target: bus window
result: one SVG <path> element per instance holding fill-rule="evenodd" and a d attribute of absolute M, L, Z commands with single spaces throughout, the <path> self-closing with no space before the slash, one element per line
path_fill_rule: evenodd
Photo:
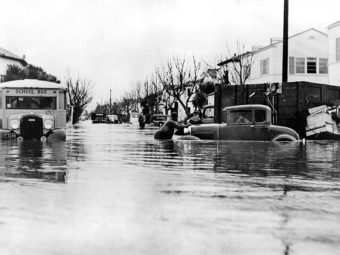
<path fill-rule="evenodd" d="M 2 109 L 2 90 L 0 90 L 0 109 Z"/>
<path fill-rule="evenodd" d="M 10 96 L 6 97 L 6 108 L 9 109 L 56 109 L 56 97 L 23 97 L 13 96 Z"/>
<path fill-rule="evenodd" d="M 66 106 L 66 93 L 64 92 L 59 92 L 59 109 L 63 110 L 67 109 L 65 108 Z"/>

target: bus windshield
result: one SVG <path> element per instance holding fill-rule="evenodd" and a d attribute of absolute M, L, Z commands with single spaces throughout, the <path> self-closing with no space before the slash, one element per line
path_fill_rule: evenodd
<path fill-rule="evenodd" d="M 52 109 L 52 110 L 56 109 L 56 97 L 33 97 L 13 96 L 7 96 L 6 99 L 6 108 L 9 109 Z"/>

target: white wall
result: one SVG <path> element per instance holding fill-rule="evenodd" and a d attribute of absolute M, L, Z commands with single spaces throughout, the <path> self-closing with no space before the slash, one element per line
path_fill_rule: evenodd
<path fill-rule="evenodd" d="M 334 85 L 340 86 L 340 61 L 336 62 L 336 38 L 340 37 L 340 22 L 338 23 L 333 25 L 328 28 L 328 35 L 329 41 L 328 39 L 329 61 L 329 84 Z"/>
<path fill-rule="evenodd" d="M 253 63 L 251 71 L 251 74 L 246 83 L 249 84 L 265 83 L 269 82 L 270 83 L 275 82 L 275 78 L 274 73 L 275 75 L 274 69 L 275 65 L 276 65 L 274 56 L 276 48 L 276 46 L 275 46 L 262 50 L 257 53 L 253 55 Z M 268 58 L 269 60 L 269 73 L 261 76 L 260 71 L 260 61 Z"/>
<path fill-rule="evenodd" d="M 307 81 L 311 82 L 329 84 L 329 74 L 319 74 L 318 65 L 319 58 L 328 58 L 328 39 L 327 35 L 325 35 L 317 31 L 312 29 L 293 37 L 289 41 L 289 56 L 295 57 L 302 57 L 306 58 L 309 57 L 313 57 L 317 58 L 317 74 L 300 74 L 288 75 L 288 81 Z"/>
<path fill-rule="evenodd" d="M 280 82 L 282 81 L 282 43 L 277 43 L 256 52 L 253 57 L 253 63 L 251 75 L 247 82 L 248 84 Z M 318 58 L 328 58 L 328 40 L 327 35 L 321 33 L 313 29 L 311 29 L 294 36 L 289 39 L 289 44 L 288 55 L 291 57 L 304 57 L 302 58 L 312 57 Z M 288 74 L 288 81 L 305 81 L 329 84 L 328 74 L 319 74 L 317 70 L 317 74 Z M 265 59 L 269 57 L 269 75 L 260 76 L 260 61 Z M 317 69 L 318 69 L 318 62 L 317 64 Z"/>

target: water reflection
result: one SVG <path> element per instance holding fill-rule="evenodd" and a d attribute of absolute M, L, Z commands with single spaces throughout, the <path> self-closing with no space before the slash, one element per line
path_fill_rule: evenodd
<path fill-rule="evenodd" d="M 0 215 L 3 223 L 0 233 L 4 237 L 0 245 L 12 251 L 12 247 L 21 247 L 22 254 L 31 249 L 33 254 L 65 254 L 76 250 L 83 254 L 89 252 L 84 243 L 91 243 L 98 253 L 109 254 L 114 250 L 121 254 L 286 254 L 338 254 L 340 240 L 338 231 L 340 211 L 338 205 L 339 197 L 339 146 L 339 142 L 309 143 L 303 147 L 290 143 L 285 144 L 213 141 L 154 141 L 153 136 L 155 129 L 138 130 L 129 126 L 80 124 L 69 128 L 66 142 L 62 143 L 0 143 L 0 160 L 1 202 Z M 324 247 L 323 252 L 314 253 L 310 247 Z M 41 181 L 65 183 L 67 179 L 67 185 L 52 185 Z M 12 238 L 6 233 L 22 234 L 22 238 Z M 40 185 L 23 185 L 29 180 Z M 55 177 L 55 173 L 60 174 L 62 178 Z"/>
<path fill-rule="evenodd" d="M 39 141 L 27 141 L 19 142 L 7 141 L 1 143 L 1 151 L 0 164 L 2 165 L 1 172 L 1 176 L 3 180 L 18 179 L 38 179 L 50 182 L 66 182 L 67 162 L 66 157 L 65 142 L 59 142 L 47 143 Z"/>

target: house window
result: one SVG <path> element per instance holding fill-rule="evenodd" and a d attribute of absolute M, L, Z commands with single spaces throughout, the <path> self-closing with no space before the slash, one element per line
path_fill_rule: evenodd
<path fill-rule="evenodd" d="M 269 58 L 267 58 L 263 60 L 260 60 L 260 75 L 263 76 L 261 75 L 265 75 L 269 74 Z"/>
<path fill-rule="evenodd" d="M 307 58 L 307 73 L 316 73 L 317 69 L 316 60 L 316 58 Z"/>
<path fill-rule="evenodd" d="M 326 58 L 320 58 L 319 61 L 319 73 L 322 74 L 327 74 L 328 72 L 328 59 Z"/>
<path fill-rule="evenodd" d="M 289 57 L 289 74 L 294 74 L 295 72 L 295 58 L 293 57 Z"/>
<path fill-rule="evenodd" d="M 305 58 L 296 58 L 296 73 L 305 73 Z"/>
<path fill-rule="evenodd" d="M 339 37 L 337 38 L 336 39 L 336 61 L 340 61 L 340 37 Z"/>

